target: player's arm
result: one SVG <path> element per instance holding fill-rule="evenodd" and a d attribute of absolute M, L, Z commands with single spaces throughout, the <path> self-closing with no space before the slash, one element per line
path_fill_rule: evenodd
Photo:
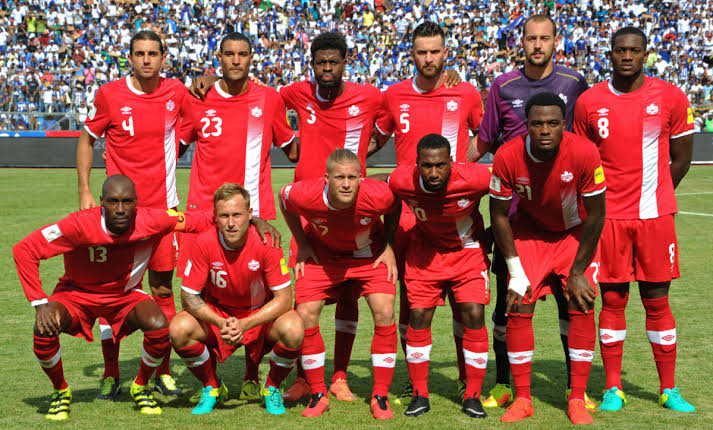
<path fill-rule="evenodd" d="M 284 152 L 290 162 L 297 163 L 299 160 L 299 137 L 295 137 L 286 145 L 281 147 L 282 151 Z"/>
<path fill-rule="evenodd" d="M 226 319 L 219 315 L 209 307 L 200 295 L 200 292 L 192 290 L 184 286 L 181 290 L 181 301 L 183 309 L 185 310 L 197 319 L 201 321 L 207 322 L 221 328 L 225 326 Z"/>
<path fill-rule="evenodd" d="M 191 85 L 188 90 L 191 95 L 196 98 L 203 100 L 209 90 L 221 77 L 215 76 L 211 76 L 201 75 L 196 77 L 192 80 Z"/>
<path fill-rule="evenodd" d="M 445 75 L 444 84 L 445 88 L 449 89 L 454 87 L 460 84 L 462 81 L 460 74 L 454 69 L 450 68 L 444 71 Z"/>
<path fill-rule="evenodd" d="M 79 205 L 80 210 L 96 207 L 97 205 L 90 188 L 90 175 L 92 167 L 95 137 L 88 133 L 87 129 L 83 129 L 79 138 L 76 153 L 76 166 L 78 178 L 78 183 Z"/>
<path fill-rule="evenodd" d="M 256 312 L 246 317 L 239 320 L 239 327 L 244 331 L 268 322 L 273 321 L 290 309 L 292 304 L 292 290 L 288 281 L 286 285 L 276 288 L 271 288 L 273 296 L 273 298 L 265 304 Z"/>
<path fill-rule="evenodd" d="M 400 199 L 395 197 L 394 203 L 390 212 L 384 214 L 384 249 L 381 254 L 377 257 L 373 266 L 375 268 L 382 263 L 386 265 L 388 271 L 387 280 L 395 283 L 398 278 L 398 271 L 395 256 L 393 249 L 393 245 L 396 233 L 399 223 L 402 205 Z"/>
<path fill-rule="evenodd" d="M 308 240 L 300 219 L 299 215 L 287 209 L 286 200 L 289 190 L 293 185 L 287 185 L 282 190 L 280 194 L 280 208 L 287 225 L 290 230 L 298 248 L 298 252 L 296 258 L 296 263 L 294 269 L 296 278 L 304 275 L 304 265 L 306 260 L 310 258 L 316 263 L 319 263 L 318 259 Z"/>
<path fill-rule="evenodd" d="M 377 152 L 386 145 L 391 135 L 386 135 L 382 134 L 380 130 L 375 125 L 372 135 L 372 137 L 368 146 L 367 154 L 367 158 Z"/>
<path fill-rule="evenodd" d="M 393 133 L 393 120 L 389 106 L 388 95 L 385 94 L 382 98 L 382 103 L 375 120 L 371 140 L 368 147 L 367 153 L 367 157 L 371 156 L 385 146 Z"/>
<path fill-rule="evenodd" d="M 671 161 L 670 166 L 670 171 L 674 189 L 675 189 L 689 170 L 692 158 L 693 140 L 693 134 L 687 134 L 687 135 L 670 140 L 670 148 L 669 152 Z"/>

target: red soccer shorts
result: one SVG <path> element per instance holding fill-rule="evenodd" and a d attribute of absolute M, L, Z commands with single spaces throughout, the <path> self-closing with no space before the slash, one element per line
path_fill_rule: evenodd
<path fill-rule="evenodd" d="M 481 248 L 468 248 L 446 251 L 440 251 L 423 244 L 419 241 L 411 241 L 406 256 L 405 281 L 408 286 L 407 295 L 411 309 L 418 308 L 428 308 L 444 305 L 444 298 L 448 289 L 452 290 L 456 303 L 473 303 L 488 304 L 490 300 L 489 279 L 489 260 Z"/>
<path fill-rule="evenodd" d="M 655 219 L 637 220 L 628 220 L 606 219 L 600 240 L 601 256 L 601 273 L 599 277 L 599 282 L 616 283 L 635 281 L 664 282 L 680 277 L 678 257 L 678 247 L 675 229 L 675 222 L 673 213 Z"/>
<path fill-rule="evenodd" d="M 548 294 L 554 294 L 553 288 L 560 288 L 564 289 L 580 242 L 581 228 L 562 232 L 555 232 L 535 231 L 531 228 L 513 226 L 513 234 L 515 238 L 515 246 L 525 272 L 532 287 L 532 294 L 530 298 L 523 300 L 523 304 L 530 304 Z M 597 276 L 600 269 L 599 255 L 596 251 L 593 259 L 585 271 L 585 275 L 596 293 Z M 557 280 L 560 282 L 552 282 L 553 277 Z"/>
<path fill-rule="evenodd" d="M 241 344 L 234 345 L 230 345 L 224 342 L 220 335 L 220 329 L 215 325 L 205 322 L 200 322 L 207 336 L 205 342 L 221 364 L 239 348 L 244 345 L 253 344 L 257 347 L 250 349 L 252 362 L 259 362 L 264 346 L 270 343 L 269 338 L 269 333 L 272 327 L 274 320 L 270 322 L 254 327 L 244 332 Z M 212 303 L 206 303 L 209 307 L 219 315 L 224 318 L 235 316 L 224 309 Z M 251 314 L 257 312 L 259 308 L 252 311 Z"/>
<path fill-rule="evenodd" d="M 76 290 L 71 287 L 59 284 L 47 300 L 58 302 L 65 306 L 72 317 L 72 325 L 67 333 L 74 336 L 83 337 L 89 342 L 93 342 L 93 334 L 92 329 L 97 318 L 104 317 L 112 328 L 114 340 L 120 340 L 137 330 L 128 326 L 125 321 L 128 314 L 140 302 L 153 299 L 139 287 L 128 292 L 107 294 L 86 292 Z"/>
<path fill-rule="evenodd" d="M 416 218 L 413 212 L 409 209 L 407 205 L 403 204 L 398 227 L 396 233 L 393 246 L 393 250 L 396 258 L 398 272 L 400 277 L 403 277 L 405 270 L 406 252 L 413 237 L 412 235 L 416 222 Z"/>

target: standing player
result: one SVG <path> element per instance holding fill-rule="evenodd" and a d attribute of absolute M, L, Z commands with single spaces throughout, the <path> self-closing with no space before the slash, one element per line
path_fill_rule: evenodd
<path fill-rule="evenodd" d="M 565 130 L 572 131 L 574 107 L 577 99 L 588 87 L 583 76 L 574 70 L 553 63 L 557 34 L 555 22 L 548 15 L 532 15 L 525 22 L 521 41 L 525 56 L 524 67 L 499 76 L 493 82 L 485 109 L 485 114 L 480 127 L 477 150 L 468 155 L 477 160 L 488 151 L 494 154 L 501 143 L 527 133 L 525 104 L 533 95 L 545 91 L 557 94 L 565 103 Z M 506 342 L 506 332 L 505 299 L 507 291 L 507 268 L 500 252 L 496 246 L 493 256 L 493 271 L 496 275 L 497 283 L 496 307 L 493 313 L 493 347 L 496 358 L 496 386 L 491 389 L 489 398 L 484 401 L 484 407 L 495 407 L 503 405 L 512 399 Z M 566 300 L 558 293 L 554 295 L 558 305 L 561 338 L 569 375 L 570 365 L 567 336 L 569 320 Z M 596 405 L 587 397 L 587 404 L 591 411 L 596 410 Z M 517 195 L 512 201 L 513 211 L 518 199 Z"/>
<path fill-rule="evenodd" d="M 292 368 L 300 352 L 304 331 L 301 318 L 291 309 L 292 299 L 289 271 L 283 257 L 282 250 L 263 243 L 254 227 L 249 226 L 252 212 L 249 192 L 237 184 L 227 183 L 216 190 L 214 198 L 214 213 L 218 231 L 211 229 L 197 236 L 189 251 L 182 284 L 182 302 L 185 308 L 170 323 L 171 342 L 176 351 L 186 361 L 188 368 L 204 385 L 199 403 L 193 410 L 193 414 L 208 414 L 227 393 L 227 388 L 219 382 L 216 372 L 216 360 L 222 362 L 242 345 L 252 345 L 252 354 L 259 354 L 272 346 L 270 371 L 261 391 L 268 414 L 285 414 L 280 385 Z"/>
<path fill-rule="evenodd" d="M 210 228 L 210 217 L 202 213 L 187 215 L 175 212 L 148 208 L 137 208 L 137 195 L 132 181 L 123 175 L 108 177 L 102 188 L 101 207 L 76 212 L 56 223 L 46 226 L 26 237 L 12 249 L 21 283 L 28 299 L 35 308 L 34 351 L 44 371 L 52 381 L 55 391 L 46 419 L 58 421 L 68 419 L 72 393 L 64 377 L 59 337 L 62 332 L 93 341 L 92 328 L 96 319 L 101 316 L 109 323 L 114 337 L 117 341 L 139 328 L 145 333 L 138 375 L 131 385 L 130 393 L 142 414 L 158 414 L 162 412 L 147 386 L 155 369 L 159 366 L 170 346 L 168 335 L 168 322 L 158 305 L 141 289 L 141 280 L 148 264 L 163 237 L 177 230 L 197 232 Z M 39 261 L 64 254 L 65 273 L 49 298 L 43 293 L 39 273 Z"/>
<path fill-rule="evenodd" d="M 86 120 L 77 148 L 77 163 L 80 209 L 95 207 L 96 203 L 90 192 L 90 177 L 94 142 L 103 134 L 106 138 L 106 175 L 123 174 L 135 180 L 139 205 L 146 207 L 161 209 L 177 208 L 179 202 L 176 190 L 176 129 L 184 99 L 188 94 L 184 85 L 176 79 L 161 78 L 159 74 L 166 58 L 161 38 L 152 31 L 145 30 L 137 33 L 131 38 L 129 61 L 133 68 L 134 73 L 118 80 L 102 85 L 97 92 L 93 108 Z M 149 263 L 148 282 L 154 299 L 164 312 L 169 321 L 176 312 L 171 285 L 177 250 L 175 238 L 173 234 L 164 236 Z M 104 381 L 98 398 L 114 399 L 119 392 L 119 369 L 118 364 L 119 344 L 114 342 L 110 328 L 100 321 L 105 367 Z M 157 371 L 156 390 L 165 395 L 178 397 L 181 393 L 170 374 L 168 354 Z"/>
<path fill-rule="evenodd" d="M 345 294 L 351 296 L 354 290 L 365 296 L 374 317 L 374 334 L 371 347 L 374 383 L 371 399 L 371 411 L 375 419 L 390 419 L 394 415 L 388 402 L 388 392 L 394 372 L 397 347 L 397 338 L 394 314 L 396 267 L 391 245 L 397 224 L 400 205 L 385 183 L 369 179 L 362 179 L 360 161 L 356 154 L 341 148 L 336 150 L 326 159 L 327 172 L 322 179 L 308 179 L 285 186 L 281 192 L 281 208 L 298 247 L 295 269 L 296 309 L 304 321 L 305 331 L 301 362 L 313 396 L 302 415 L 315 418 L 330 409 L 324 379 L 325 346 L 319 329 L 319 316 L 324 305 L 335 301 Z M 382 225 L 380 215 L 385 215 L 386 227 Z"/>
<path fill-rule="evenodd" d="M 187 203 L 188 210 L 211 210 L 213 206 L 213 195 L 216 189 L 225 182 L 242 183 L 250 194 L 253 215 L 266 219 L 275 219 L 276 213 L 271 180 L 270 147 L 274 145 L 283 149 L 288 156 L 296 159 L 296 146 L 293 132 L 287 123 L 285 106 L 281 97 L 274 89 L 251 82 L 249 76 L 253 56 L 250 40 L 240 33 L 230 33 L 221 40 L 218 57 L 224 74 L 203 100 L 192 97 L 184 98 L 180 155 L 195 141 L 196 148 L 192 166 Z M 240 395 L 241 400 L 259 399 L 258 365 L 261 358 L 260 351 L 251 351 L 252 345 L 246 348 L 246 371 Z M 177 268 L 179 276 L 183 273 L 190 248 L 196 236 L 184 234 L 181 238 L 181 247 L 185 250 L 180 253 Z"/>
<path fill-rule="evenodd" d="M 486 194 L 490 174 L 486 166 L 475 164 L 453 164 L 450 152 L 451 145 L 447 139 L 437 134 L 429 134 L 419 140 L 417 147 L 417 164 L 397 167 L 388 179 L 393 192 L 407 204 L 416 217 L 416 222 L 406 254 L 405 275 L 410 312 L 406 352 L 409 374 L 413 387 L 413 397 L 405 415 L 415 417 L 429 411 L 428 373 L 431 345 L 431 323 L 436 306 L 443 305 L 443 297 L 448 290 L 452 291 L 464 328 L 462 349 L 465 359 L 466 387 L 462 410 L 467 416 L 483 419 L 486 415 L 480 400 L 480 392 L 486 368 L 488 347 L 487 332 L 484 321 L 484 305 L 489 302 L 488 275 L 489 261 L 479 242 L 483 229 L 482 217 L 478 211 L 480 198 Z"/>
<path fill-rule="evenodd" d="M 385 144 L 392 133 L 394 134 L 397 166 L 413 166 L 416 162 L 416 147 L 419 140 L 427 134 L 439 133 L 449 141 L 452 159 L 458 163 L 467 161 L 466 154 L 470 143 L 475 144 L 477 138 L 470 139 L 471 130 L 476 136 L 483 113 L 482 100 L 477 90 L 469 83 L 462 83 L 450 88 L 445 85 L 446 75 L 444 68 L 448 53 L 443 29 L 436 23 L 426 21 L 415 29 L 412 38 L 412 58 L 418 72 L 414 77 L 390 86 L 385 93 L 384 112 L 377 121 L 377 139 L 380 146 Z M 416 222 L 415 216 L 404 203 L 394 248 L 399 266 L 400 298 L 399 326 L 402 348 L 406 353 L 406 333 L 409 321 L 409 309 L 404 279 L 404 255 L 409 244 L 411 231 Z M 458 392 L 462 399 L 465 389 L 465 365 L 462 352 L 463 336 L 463 325 L 451 294 L 449 294 L 453 315 L 453 331 L 456 347 L 458 367 Z M 412 398 L 412 388 L 410 383 L 399 398 Z"/>
<path fill-rule="evenodd" d="M 501 418 L 502 422 L 517 422 L 533 414 L 530 386 L 530 373 L 534 344 L 532 318 L 537 300 L 563 286 L 569 312 L 568 351 L 571 361 L 571 393 L 568 397 L 568 414 L 573 424 L 588 424 L 593 422 L 585 404 L 584 395 L 593 357 L 595 343 L 594 300 L 596 296 L 596 272 L 600 264 L 595 255 L 605 216 L 604 175 L 596 147 L 589 141 L 564 130 L 566 106 L 557 94 L 545 92 L 533 96 L 526 104 L 528 134 L 516 137 L 500 148 L 494 158 L 490 189 L 490 215 L 494 235 L 506 261 L 510 275 L 506 303 L 508 353 L 516 390 L 516 399 Z M 511 224 L 508 216 L 511 200 L 516 192 L 519 196 L 517 212 Z"/>
<path fill-rule="evenodd" d="M 575 130 L 593 141 L 598 145 L 608 182 L 606 221 L 602 235 L 600 284 L 603 304 L 599 322 L 601 352 L 606 375 L 606 390 L 600 410 L 619 411 L 626 403 L 621 381 L 621 363 L 626 332 L 625 308 L 628 300 L 629 282 L 637 280 L 646 315 L 646 327 L 660 379 L 660 405 L 680 412 L 692 412 L 696 409 L 682 398 L 674 381 L 677 339 L 675 323 L 668 301 L 668 293 L 671 279 L 680 277 L 674 219 L 677 208 L 674 191 L 689 169 L 692 153 L 693 115 L 685 94 L 675 87 L 658 79 L 645 76 L 642 66 L 646 60 L 647 37 L 639 28 L 627 27 L 615 32 L 611 41 L 612 80 L 597 85 L 582 95 L 575 109 Z"/>

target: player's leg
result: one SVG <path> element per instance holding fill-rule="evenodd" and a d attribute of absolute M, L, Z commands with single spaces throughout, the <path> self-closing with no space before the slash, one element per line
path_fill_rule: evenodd
<path fill-rule="evenodd" d="M 515 400 L 501 418 L 501 422 L 517 422 L 533 414 L 532 400 L 530 388 L 531 380 L 531 366 L 534 349 L 534 335 L 532 323 L 532 319 L 536 302 L 536 297 L 533 293 L 532 303 L 515 305 L 511 310 L 507 320 L 506 336 L 508 356 L 515 392 Z"/>
<path fill-rule="evenodd" d="M 353 401 L 357 399 L 351 391 L 347 383 L 347 368 L 349 363 L 358 325 L 359 313 L 358 303 L 359 295 L 349 294 L 349 292 L 358 291 L 349 281 L 345 285 L 345 292 L 336 303 L 335 318 L 334 366 L 334 370 L 329 391 L 333 395 L 339 400 L 346 401 Z"/>
<path fill-rule="evenodd" d="M 316 300 L 297 304 L 296 309 L 304 324 L 304 338 L 302 350 L 301 363 L 305 373 L 305 378 L 311 389 L 312 397 L 307 407 L 301 414 L 306 417 L 312 417 L 320 415 L 329 409 L 329 401 L 327 395 L 327 390 L 324 378 L 325 348 L 324 342 L 320 332 L 319 323 L 319 319 L 326 300 Z"/>
<path fill-rule="evenodd" d="M 302 348 L 304 335 L 304 328 L 302 320 L 295 310 L 290 310 L 276 319 L 272 324 L 267 335 L 267 341 L 274 345 L 270 357 L 270 369 L 267 377 L 260 391 L 262 397 L 264 401 L 267 412 L 271 414 L 280 415 L 286 412 L 280 385 L 293 368 Z"/>
<path fill-rule="evenodd" d="M 54 390 L 46 419 L 54 421 L 61 421 L 69 418 L 69 408 L 72 398 L 72 393 L 64 377 L 59 338 L 58 334 L 50 334 L 43 328 L 43 324 L 36 321 L 33 336 L 33 351 L 41 367 L 52 383 Z M 61 302 L 51 301 L 46 304 L 48 314 L 55 321 L 59 320 L 59 332 L 66 332 L 73 324 L 72 316 L 68 310 Z"/>
<path fill-rule="evenodd" d="M 448 290 L 447 294 L 449 303 L 451 308 L 452 318 L 452 330 L 456 352 L 457 366 L 458 370 L 457 387 L 458 396 L 463 401 L 466 389 L 466 376 L 465 361 L 463 349 L 464 327 L 461 312 L 459 311 L 451 290 Z"/>
<path fill-rule="evenodd" d="M 488 415 L 484 411 L 480 398 L 487 365 L 488 349 L 488 338 L 484 314 L 484 305 L 480 303 L 468 302 L 459 302 L 456 307 L 463 325 L 462 353 L 464 357 L 466 383 L 463 398 L 463 412 L 468 416 L 474 418 L 484 418 Z M 486 277 L 488 273 L 486 269 Z"/>
<path fill-rule="evenodd" d="M 240 394 L 238 399 L 247 401 L 260 399 L 259 370 L 260 359 L 262 358 L 259 351 L 255 350 L 258 346 L 255 344 L 244 345 L 245 361 L 245 372 Z"/>
<path fill-rule="evenodd" d="M 408 408 L 405 412 L 405 416 L 415 417 L 424 414 L 430 410 L 428 386 L 428 378 L 430 358 L 430 352 L 432 347 L 431 324 L 435 310 L 435 306 L 427 308 L 413 308 L 410 310 L 409 325 L 407 336 L 407 365 L 410 379 L 412 383 L 414 391 L 412 400 Z"/>
<path fill-rule="evenodd" d="M 99 317 L 99 326 L 103 358 L 104 360 L 104 374 L 102 384 L 96 399 L 105 400 L 115 400 L 120 392 L 119 373 L 119 352 L 120 342 L 114 340 L 113 332 L 111 327 L 104 317 Z"/>
<path fill-rule="evenodd" d="M 164 314 L 168 322 L 176 315 L 176 311 L 173 292 L 172 289 L 173 269 L 159 271 L 149 269 L 148 274 L 149 284 L 153 298 Z M 159 367 L 156 369 L 155 390 L 164 395 L 176 397 L 182 394 L 181 390 L 177 388 L 175 382 L 170 373 L 170 357 L 171 349 L 169 348 Z M 164 247 L 168 246 L 163 242 L 173 237 L 172 235 L 166 237 L 159 246 Z"/>
<path fill-rule="evenodd" d="M 606 380 L 605 384 L 606 390 L 599 409 L 605 411 L 618 411 L 626 404 L 626 398 L 622 390 L 621 374 L 623 351 L 623 346 L 626 336 L 626 321 L 625 312 L 629 296 L 629 283 L 611 283 L 601 282 L 599 286 L 602 299 L 602 306 L 599 316 L 599 343 Z"/>
<path fill-rule="evenodd" d="M 571 384 L 571 392 L 568 397 L 568 415 L 573 424 L 588 424 L 593 422 L 585 401 L 585 392 L 593 358 L 596 341 L 596 331 L 594 313 L 594 303 L 591 304 L 586 312 L 580 311 L 571 296 L 568 305 L 569 318 L 568 339 L 568 354 L 571 360 L 570 378 Z"/>
<path fill-rule="evenodd" d="M 382 293 L 369 294 L 366 298 L 374 319 L 374 333 L 371 346 L 371 354 L 373 369 L 374 384 L 371 396 L 371 410 L 375 419 L 389 419 L 394 416 L 388 403 L 388 393 L 393 377 L 397 352 L 397 329 L 394 316 L 395 295 Z"/>

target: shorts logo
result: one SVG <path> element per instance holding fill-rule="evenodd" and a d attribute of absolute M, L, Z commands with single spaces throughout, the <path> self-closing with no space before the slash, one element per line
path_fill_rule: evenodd
<path fill-rule="evenodd" d="M 512 104 L 513 108 L 519 108 L 523 107 L 524 103 L 523 100 L 519 99 L 516 99 L 512 101 Z"/>
<path fill-rule="evenodd" d="M 356 116 L 359 114 L 360 110 L 358 106 L 354 105 L 353 105 L 349 107 L 348 111 L 351 116 Z"/>
<path fill-rule="evenodd" d="M 127 106 L 125 106 L 120 109 L 120 110 L 123 115 L 131 115 L 132 111 L 132 108 Z"/>
<path fill-rule="evenodd" d="M 457 203 L 460 208 L 464 208 L 468 206 L 471 202 L 469 199 L 465 198 L 461 199 L 457 202 Z"/>
<path fill-rule="evenodd" d="M 372 220 L 370 217 L 365 217 L 360 220 L 360 224 L 365 226 L 369 224 Z"/>
<path fill-rule="evenodd" d="M 559 93 L 559 96 L 562 101 L 566 104 L 568 100 L 568 98 L 565 94 L 561 93 Z"/>
<path fill-rule="evenodd" d="M 257 271 L 260 267 L 260 263 L 257 261 L 253 259 L 248 264 L 248 268 L 252 271 Z"/>
<path fill-rule="evenodd" d="M 206 117 L 212 117 L 216 115 L 216 110 L 212 109 L 208 109 L 210 110 L 206 110 L 205 113 Z"/>
<path fill-rule="evenodd" d="M 458 104 L 456 101 L 452 100 L 451 100 L 447 103 L 446 108 L 449 109 L 447 110 L 452 112 L 457 110 L 458 108 Z"/>
<path fill-rule="evenodd" d="M 687 112 L 687 125 L 694 124 L 694 116 L 691 107 L 688 107 Z"/>
<path fill-rule="evenodd" d="M 41 230 L 42 234 L 47 241 L 49 243 L 61 237 L 62 233 L 57 224 L 53 224 Z"/>
<path fill-rule="evenodd" d="M 595 184 L 600 184 L 605 181 L 605 177 L 603 171 L 603 167 L 600 165 L 596 170 L 595 168 L 594 176 Z"/>
<path fill-rule="evenodd" d="M 405 103 L 399 106 L 400 111 L 404 112 L 409 110 L 410 109 L 410 105 Z"/>
<path fill-rule="evenodd" d="M 646 107 L 646 113 L 649 115 L 654 115 L 658 113 L 659 111 L 659 109 L 657 105 L 653 103 Z"/>
<path fill-rule="evenodd" d="M 251 115 L 256 118 L 257 118 L 261 117 L 263 113 L 261 109 L 260 108 L 256 106 L 251 111 Z"/>
<path fill-rule="evenodd" d="M 572 181 L 573 179 L 573 174 L 570 172 L 566 170 L 561 174 L 561 178 L 562 182 L 568 183 Z"/>
<path fill-rule="evenodd" d="M 175 103 L 171 100 L 169 100 L 166 104 L 166 109 L 170 112 L 172 112 L 175 108 Z"/>
<path fill-rule="evenodd" d="M 496 192 L 501 192 L 501 182 L 500 178 L 494 175 L 491 175 L 491 178 L 489 186 L 492 191 Z"/>

